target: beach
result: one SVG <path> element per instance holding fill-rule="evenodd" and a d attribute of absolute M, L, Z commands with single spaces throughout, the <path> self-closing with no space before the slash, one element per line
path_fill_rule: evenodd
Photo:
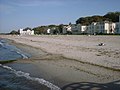
<path fill-rule="evenodd" d="M 49 35 L 29 36 L 11 36 L 7 35 L 5 36 L 0 36 L 2 38 L 4 38 L 12 40 L 11 43 L 13 45 L 25 52 L 31 54 L 31 57 L 27 59 L 21 59 L 16 61 L 12 63 L 6 64 L 7 65 L 15 69 L 16 70 L 20 70 L 25 72 L 30 73 L 30 75 L 34 77 L 43 78 L 48 81 L 61 88 L 63 88 L 63 90 L 72 90 L 70 89 L 65 89 L 65 85 L 66 86 L 73 83 L 77 83 L 80 85 L 84 82 L 89 82 L 89 84 L 97 83 L 97 87 L 103 89 L 102 84 L 110 89 L 108 90 L 112 90 L 112 88 L 116 87 L 116 90 L 120 89 L 114 82 L 120 80 L 120 36 L 97 36 L 67 35 Z M 99 43 L 104 43 L 104 45 L 99 47 Z M 110 85 L 114 85 L 111 88 Z"/>

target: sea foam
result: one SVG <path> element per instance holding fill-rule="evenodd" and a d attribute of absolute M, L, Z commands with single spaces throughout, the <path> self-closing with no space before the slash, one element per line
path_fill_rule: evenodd
<path fill-rule="evenodd" d="M 28 59 L 28 56 L 18 51 L 16 51 L 16 53 L 20 54 L 23 58 L 24 59 Z"/>
<path fill-rule="evenodd" d="M 1 41 L 0 39 L 0 47 L 3 47 L 4 45 Z"/>
<path fill-rule="evenodd" d="M 8 70 L 9 70 L 15 74 L 19 77 L 25 77 L 27 79 L 38 82 L 38 83 L 46 86 L 52 90 L 61 90 L 59 87 L 53 84 L 48 81 L 45 80 L 41 78 L 31 77 L 29 73 L 26 73 L 21 71 L 17 71 L 14 69 L 8 66 L 7 66 L 0 64 L 0 67 L 4 68 Z"/>

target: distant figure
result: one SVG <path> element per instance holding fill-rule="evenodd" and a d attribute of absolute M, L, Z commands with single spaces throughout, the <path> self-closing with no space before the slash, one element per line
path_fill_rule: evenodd
<path fill-rule="evenodd" d="M 104 46 L 106 44 L 102 43 L 99 43 L 98 46 Z"/>

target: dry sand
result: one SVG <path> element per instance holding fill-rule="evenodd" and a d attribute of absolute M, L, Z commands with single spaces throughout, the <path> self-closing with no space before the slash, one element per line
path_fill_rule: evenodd
<path fill-rule="evenodd" d="M 1 36 L 2 38 L 6 38 L 12 40 L 13 40 L 17 43 L 15 45 L 22 49 L 22 50 L 31 54 L 32 56 L 30 59 L 26 60 L 20 60 L 15 63 L 19 65 L 17 66 L 12 64 L 11 66 L 13 66 L 18 69 L 21 69 L 27 72 L 31 73 L 31 75 L 36 76 L 42 77 L 51 82 L 61 87 L 62 87 L 67 84 L 75 82 L 87 82 L 106 83 L 115 81 L 120 80 L 120 36 L 74 36 L 76 35 L 68 36 L 46 36 L 43 35 L 39 36 Z M 100 44 L 102 42 L 106 44 L 103 46 L 98 46 L 99 42 Z M 24 68 L 21 67 L 22 64 Z M 25 64 L 30 64 L 28 65 Z"/>
<path fill-rule="evenodd" d="M 18 43 L 20 43 L 35 47 L 39 48 L 49 53 L 56 54 L 58 54 L 65 57 L 77 60 L 83 62 L 87 62 L 93 64 L 98 65 L 115 69 L 120 69 L 120 36 L 86 36 L 9 36 L 5 38 L 8 38 L 17 42 Z M 100 44 L 101 42 L 105 43 L 105 46 L 98 46 L 99 42 Z"/>

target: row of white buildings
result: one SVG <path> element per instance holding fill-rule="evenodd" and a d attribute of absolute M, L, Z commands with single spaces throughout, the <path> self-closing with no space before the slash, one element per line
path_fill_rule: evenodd
<path fill-rule="evenodd" d="M 119 22 L 114 23 L 112 22 L 107 21 L 97 22 L 93 22 L 89 25 L 88 26 L 84 26 L 80 24 L 73 24 L 66 26 L 63 27 L 63 33 L 67 33 L 65 32 L 70 31 L 73 33 L 71 34 L 84 34 L 82 33 L 91 34 L 120 34 L 120 15 L 119 18 Z"/>
<path fill-rule="evenodd" d="M 72 25 L 64 26 L 63 27 L 63 34 L 70 32 L 73 34 L 79 34 L 86 33 L 87 27 L 88 26 L 84 26 L 80 24 L 70 24 Z"/>
<path fill-rule="evenodd" d="M 34 35 L 34 30 L 29 29 L 23 30 L 25 29 L 21 29 L 17 31 L 21 34 L 19 35 Z"/>
<path fill-rule="evenodd" d="M 90 25 L 86 26 L 79 24 L 72 24 L 63 26 L 62 33 L 63 34 L 89 34 L 93 35 L 98 34 L 120 34 L 120 15 L 119 18 L 119 22 L 114 23 L 112 22 L 107 21 L 97 22 L 92 22 Z M 34 35 L 34 30 L 28 29 L 20 29 L 19 31 L 20 35 Z M 48 28 L 46 33 L 49 34 L 53 34 L 53 31 L 56 29 L 51 30 L 53 29 Z M 57 34 L 59 34 L 59 32 L 61 31 L 57 30 Z"/>

